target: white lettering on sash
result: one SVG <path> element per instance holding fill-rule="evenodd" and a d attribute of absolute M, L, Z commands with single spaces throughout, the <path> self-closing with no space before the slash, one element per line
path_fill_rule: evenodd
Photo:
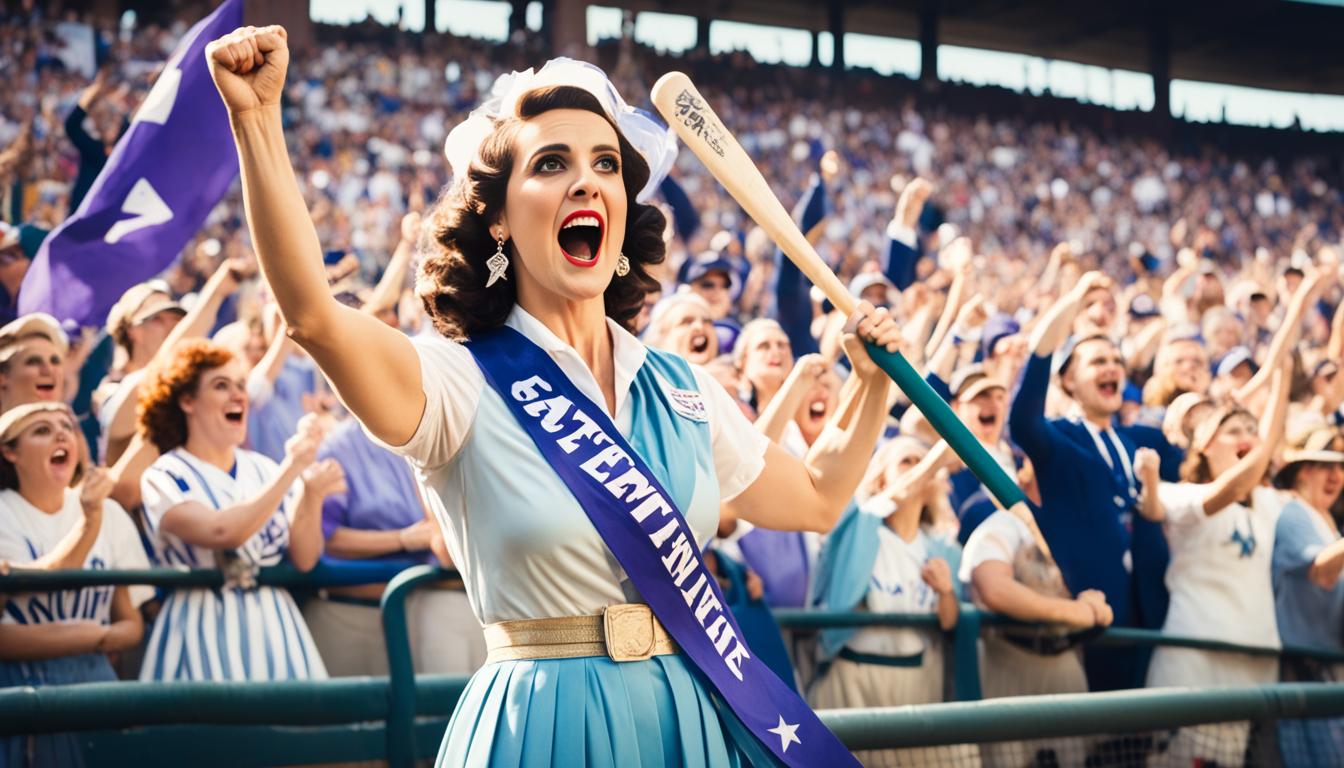
<path fill-rule="evenodd" d="M 652 512 L 656 511 L 665 516 L 671 514 L 671 508 L 661 494 L 655 493 L 647 498 L 636 508 L 631 513 L 637 522 L 643 522 Z"/>
<path fill-rule="evenodd" d="M 695 610 L 696 620 L 704 627 L 706 618 L 711 610 L 721 610 L 722 606 L 711 589 L 705 589 L 700 598 L 699 603 Z"/>
<path fill-rule="evenodd" d="M 701 572 L 692 586 L 688 589 L 681 590 L 685 601 L 688 607 L 692 606 L 698 593 L 702 587 L 706 584 L 707 578 L 705 573 Z"/>
<path fill-rule="evenodd" d="M 540 392 L 551 392 L 552 388 L 546 381 L 535 375 L 525 380 L 516 381 L 511 387 L 511 394 L 514 399 L 525 403 L 530 402 L 540 397 Z"/>
<path fill-rule="evenodd" d="M 653 493 L 654 489 L 645 476 L 637 469 L 633 467 L 605 484 L 605 488 L 617 498 L 629 503 L 641 500 Z M 632 489 L 628 495 L 626 493 L 627 489 Z"/>
<path fill-rule="evenodd" d="M 556 442 L 565 453 L 572 454 L 585 442 L 599 449 L 580 464 L 582 470 L 605 487 L 612 496 L 628 505 L 636 505 L 627 511 L 635 521 L 642 524 L 655 512 L 669 517 L 649 538 L 673 582 L 728 669 L 738 681 L 743 681 L 742 662 L 752 657 L 738 637 L 697 556 L 696 543 L 683 532 L 669 502 L 631 458 L 584 410 L 562 395 L 542 397 L 553 392 L 552 386 L 538 375 L 512 383 L 510 391 L 513 398 L 522 403 L 524 412 L 536 419 L 547 433 L 555 434 L 568 429 Z"/>
<path fill-rule="evenodd" d="M 611 445 L 598 452 L 580 465 L 583 470 L 597 481 L 605 483 L 608 478 L 608 473 L 602 470 L 603 466 L 613 467 L 617 462 L 624 461 L 629 463 L 625 452 L 619 446 Z"/>
<path fill-rule="evenodd" d="M 661 559 L 673 578 L 674 582 L 679 589 L 697 564 L 694 550 L 683 534 L 679 533 L 673 545 L 671 553 Z"/>
<path fill-rule="evenodd" d="M 612 442 L 609 438 L 593 420 L 583 410 L 575 410 L 572 417 L 581 424 L 570 434 L 558 440 L 558 445 L 567 453 L 573 453 L 578 447 L 578 441 L 582 439 L 590 439 L 594 445 L 599 445 Z"/>
<path fill-rule="evenodd" d="M 563 429 L 560 420 L 571 408 L 573 404 L 569 399 L 563 396 L 558 396 L 548 399 L 529 402 L 523 406 L 524 411 L 534 417 L 541 417 L 540 424 L 544 430 L 552 434 Z"/>
<path fill-rule="evenodd" d="M 677 533 L 677 520 L 670 520 L 660 529 L 651 534 L 650 538 L 656 549 L 661 549 L 663 545 L 672 534 Z"/>

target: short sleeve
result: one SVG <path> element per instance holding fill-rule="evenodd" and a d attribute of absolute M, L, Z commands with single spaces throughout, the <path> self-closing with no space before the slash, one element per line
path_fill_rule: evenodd
<path fill-rule="evenodd" d="M 157 531 L 166 512 L 175 506 L 186 501 L 193 500 L 187 480 L 160 465 L 156 464 L 145 471 L 141 479 L 141 488 L 142 506 L 146 523 L 151 531 Z"/>
<path fill-rule="evenodd" d="M 1276 580 L 1286 575 L 1307 575 L 1324 546 L 1307 515 L 1316 514 L 1296 506 L 1284 511 L 1275 528 L 1275 540 L 1272 558 L 1272 570 Z"/>
<path fill-rule="evenodd" d="M 733 499 L 752 484 L 764 469 L 764 458 L 769 442 L 748 420 L 734 399 L 720 383 L 699 366 L 691 366 L 698 388 L 702 394 L 707 407 L 715 469 L 720 489 L 720 498 L 725 501 Z"/>
<path fill-rule="evenodd" d="M 409 459 L 413 464 L 422 469 L 437 467 L 447 463 L 462 445 L 473 421 L 485 382 L 483 376 L 470 353 L 463 345 L 434 334 L 414 337 L 412 342 L 420 361 L 425 407 L 416 430 L 408 442 L 400 446 L 389 445 L 366 431 L 373 442 Z"/>
<path fill-rule="evenodd" d="M 1024 525 L 1009 513 L 998 511 L 987 519 L 972 532 L 965 546 L 958 578 L 963 584 L 971 584 L 973 571 L 982 563 L 990 561 L 998 561 L 1013 565 L 1017 552 L 1024 543 L 1024 536 L 1029 535 Z"/>
<path fill-rule="evenodd" d="M 132 520 L 119 504 L 109 499 L 104 502 L 103 522 L 103 535 L 107 537 L 110 552 L 113 559 L 109 567 L 118 570 L 144 570 L 150 567 L 148 557 L 138 532 Z M 130 585 L 129 590 L 132 603 L 136 608 L 154 596 L 155 587 L 147 585 Z"/>
<path fill-rule="evenodd" d="M 19 529 L 15 527 L 15 523 L 19 518 L 13 509 L 9 508 L 0 495 L 0 561 L 18 564 L 30 562 L 35 559 L 28 545 L 25 537 Z"/>
<path fill-rule="evenodd" d="M 1198 522 L 1206 518 L 1204 504 L 1207 493 L 1206 485 L 1195 483 L 1179 483 L 1161 482 L 1158 488 L 1158 497 L 1165 513 L 1166 521 L 1174 525 L 1185 525 Z"/>

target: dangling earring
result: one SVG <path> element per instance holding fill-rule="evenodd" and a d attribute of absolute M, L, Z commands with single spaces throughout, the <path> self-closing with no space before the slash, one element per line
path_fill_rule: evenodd
<path fill-rule="evenodd" d="M 630 262 L 624 253 L 621 253 L 618 258 L 615 272 L 617 276 L 622 277 L 626 276 L 630 271 Z"/>
<path fill-rule="evenodd" d="M 506 271 L 509 265 L 509 260 L 504 251 L 505 238 L 501 235 L 496 235 L 497 245 L 496 252 L 486 261 L 486 265 L 489 270 L 489 275 L 485 287 L 489 288 L 501 278 L 507 279 Z"/>

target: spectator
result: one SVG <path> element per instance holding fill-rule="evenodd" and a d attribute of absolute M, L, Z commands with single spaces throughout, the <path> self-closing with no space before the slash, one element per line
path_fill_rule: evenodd
<path fill-rule="evenodd" d="M 1281 643 L 1275 621 L 1270 571 L 1275 524 L 1284 502 L 1278 491 L 1260 485 L 1282 435 L 1287 407 L 1288 371 L 1276 373 L 1268 409 L 1259 423 L 1241 407 L 1221 407 L 1197 427 L 1178 483 L 1160 483 L 1156 503 L 1140 505 L 1140 513 L 1150 520 L 1162 523 L 1173 555 L 1165 577 L 1172 599 L 1162 629 L 1165 634 L 1275 648 Z M 1177 686 L 1219 687 L 1266 684 L 1278 679 L 1277 661 L 1272 657 L 1227 654 L 1208 650 L 1162 646 L 1154 651 L 1147 677 L 1148 687 Z M 1167 759 L 1181 765 L 1203 762 L 1232 765 L 1242 762 L 1249 735 L 1249 723 L 1222 723 L 1180 730 L 1166 747 Z M 1159 483 L 1158 454 L 1148 450 L 1135 456 L 1135 471 L 1147 488 Z"/>
<path fill-rule="evenodd" d="M 414 563 L 432 562 L 452 566 L 440 539 L 438 553 L 430 552 L 435 537 L 441 537 L 438 525 L 423 505 L 408 463 L 369 439 L 355 419 L 347 419 L 327 436 L 318 452 L 318 461 L 335 460 L 343 469 L 347 488 L 327 496 L 322 503 L 322 531 L 328 556 L 348 560 L 376 559 Z M 304 616 L 330 675 L 388 675 L 387 655 L 381 623 L 380 599 L 386 584 L 328 588 L 304 606 Z M 416 671 L 422 674 L 470 674 L 484 663 L 486 653 L 483 636 L 460 582 L 444 583 L 412 593 L 407 608 L 413 660 Z"/>
<path fill-rule="evenodd" d="M 84 126 L 85 120 L 109 91 L 109 68 L 100 68 L 93 82 L 81 93 L 78 101 L 67 117 L 64 124 L 66 135 L 79 152 L 79 171 L 70 195 L 69 208 L 71 214 L 75 211 L 101 171 L 117 142 L 129 127 L 129 119 L 125 101 L 127 90 L 123 85 L 113 93 L 113 108 L 120 107 L 118 115 L 108 114 L 106 110 L 99 110 L 96 119 L 96 135 L 89 133 Z"/>
<path fill-rule="evenodd" d="M 857 498 L 825 541 L 813 590 L 813 604 L 821 609 L 936 614 L 938 628 L 949 631 L 958 619 L 959 546 L 936 531 L 940 507 L 946 510 L 946 482 L 938 477 L 955 454 L 941 441 L 932 451 L 915 438 L 899 437 L 882 446 L 874 456 Z M 943 701 L 943 649 L 939 633 L 927 630 L 869 627 L 822 630 L 820 644 L 822 670 L 808 692 L 808 701 L 816 708 L 878 707 Z M 902 765 L 914 759 L 911 751 L 855 752 L 865 765 Z M 937 748 L 938 760 L 956 760 L 976 751 L 976 746 Z"/>
<path fill-rule="evenodd" d="M 1157 487 L 1142 485 L 1133 469 L 1135 454 L 1141 446 L 1160 451 L 1162 475 L 1175 479 L 1181 453 L 1169 445 L 1158 430 L 1142 426 L 1116 427 L 1113 420 L 1121 407 L 1125 371 L 1117 346 L 1107 337 L 1093 336 L 1068 344 L 1057 355 L 1061 391 L 1075 402 L 1078 420 L 1046 418 L 1044 413 L 1052 355 L 1061 347 L 1086 294 L 1107 280 L 1097 273 L 1088 273 L 1046 313 L 1033 332 L 1030 355 L 1009 414 L 1010 435 L 1032 461 L 1041 498 L 1037 521 L 1070 590 L 1077 592 L 1094 589 L 1104 593 L 1118 626 L 1156 625 L 1166 613 L 1160 578 L 1166 567 L 1165 543 L 1155 525 L 1134 515 L 1139 503 L 1151 503 Z M 1140 685 L 1139 660 L 1130 652 L 1090 647 L 1084 651 L 1090 689 L 1107 690 Z"/>
<path fill-rule="evenodd" d="M 1331 514 L 1344 488 L 1344 440 L 1336 428 L 1320 427 L 1305 434 L 1283 453 L 1284 465 L 1275 477 L 1275 485 L 1291 494 L 1278 519 L 1273 538 L 1272 574 L 1278 633 L 1284 645 L 1344 652 L 1344 548 L 1335 516 Z M 1278 726 L 1280 751 L 1286 765 L 1344 764 L 1344 719 L 1281 721 Z M 1282 681 L 1344 683 L 1344 668 L 1296 656 L 1284 656 L 1280 666 Z"/>
<path fill-rule="evenodd" d="M 105 469 L 85 466 L 73 415 L 63 402 L 34 402 L 9 408 L 0 419 L 0 558 L 19 568 L 41 571 L 63 569 L 142 569 L 148 565 L 133 523 L 116 503 L 107 498 L 113 483 Z M 144 588 L 105 585 L 80 589 L 0 596 L 0 687 L 57 685 L 117 679 L 106 654 L 130 650 L 139 644 L 144 628 L 137 608 L 152 591 Z M 0 741 L 0 760 L 7 765 L 83 765 L 82 753 L 76 733 L 8 737 Z"/>
<path fill-rule="evenodd" d="M 1031 514 L 1021 506 L 993 513 L 969 535 L 961 560 L 959 579 L 978 607 L 1036 627 L 1007 625 L 987 630 L 980 644 L 979 661 L 982 694 L 987 698 L 1087 692 L 1087 686 L 1078 642 L 1108 626 L 1114 616 L 1102 593 L 1093 589 L 1072 597 Z M 1088 744 L 1079 738 L 981 745 L 983 759 L 990 766 L 1021 766 L 1050 761 L 1042 755 L 1053 751 L 1055 762 L 1064 763 L 1088 752 Z"/>
<path fill-rule="evenodd" d="M 217 567 L 225 571 L 227 584 L 221 589 L 180 589 L 169 594 L 154 626 L 141 672 L 141 680 L 269 680 L 326 677 L 326 670 L 296 604 L 285 589 L 266 586 L 249 589 L 244 581 L 250 568 L 278 564 L 287 557 L 301 572 L 313 568 L 322 552 L 321 503 L 325 496 L 345 490 L 340 465 L 333 460 L 314 463 L 322 435 L 316 418 L 307 418 L 289 442 L 281 465 L 241 447 L 247 432 L 246 368 L 229 350 L 209 342 L 186 341 L 149 374 L 139 408 L 140 429 L 162 454 L 141 478 L 146 530 L 152 538 L 159 563 L 166 566 Z"/>
<path fill-rule="evenodd" d="M 221 304 L 255 268 L 248 259 L 242 258 L 224 261 L 202 291 L 189 313 L 173 298 L 167 285 L 158 280 L 141 283 L 127 290 L 110 311 L 106 323 L 107 332 L 117 343 L 121 362 L 108 375 L 95 394 L 94 401 L 100 426 L 99 453 L 107 463 L 114 463 L 126 449 L 135 433 L 136 405 L 142 395 L 140 386 L 152 364 L 163 365 L 180 340 L 203 337 L 213 325 Z"/>
<path fill-rule="evenodd" d="M 793 365 L 793 355 L 785 332 L 776 321 L 761 318 L 752 321 L 743 328 L 732 353 L 734 362 L 739 372 L 739 383 L 741 388 L 737 394 L 756 414 L 762 412 L 782 386 Z"/>
<path fill-rule="evenodd" d="M 660 301 L 653 311 L 644 338 L 649 345 L 677 353 L 692 363 L 704 366 L 719 356 L 719 344 L 708 303 L 697 293 L 679 293 Z"/>
<path fill-rule="evenodd" d="M 67 393 L 73 394 L 69 386 L 69 374 L 77 374 L 77 370 L 66 370 L 65 359 L 70 350 L 68 339 L 54 317 L 43 313 L 35 313 L 15 320 L 0 328 L 0 414 L 19 405 L 37 402 L 67 402 Z"/>
<path fill-rule="evenodd" d="M 18 294 L 29 266 L 49 231 L 29 223 L 14 226 L 6 223 L 0 223 L 0 302 L 0 322 L 9 322 L 17 318 Z"/>

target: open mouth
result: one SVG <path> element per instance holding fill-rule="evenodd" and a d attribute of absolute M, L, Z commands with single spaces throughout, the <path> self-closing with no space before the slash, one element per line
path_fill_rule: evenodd
<path fill-rule="evenodd" d="M 225 418 L 232 423 L 240 424 L 243 422 L 244 414 L 243 409 L 229 410 L 225 414 Z"/>
<path fill-rule="evenodd" d="M 997 415 L 993 414 L 983 414 L 978 417 L 979 424 L 986 427 L 994 426 L 997 422 Z"/>
<path fill-rule="evenodd" d="M 58 449 L 51 455 L 51 461 L 52 465 L 60 467 L 69 463 L 71 457 L 69 452 L 65 449 Z"/>
<path fill-rule="evenodd" d="M 698 332 L 691 336 L 689 344 L 690 351 L 695 354 L 700 354 L 706 352 L 709 347 L 709 339 L 706 334 Z"/>
<path fill-rule="evenodd" d="M 604 232 L 604 222 L 600 214 L 591 210 L 581 210 L 570 214 L 563 220 L 557 240 L 563 255 L 572 264 L 583 267 L 590 267 L 597 263 Z"/>
<path fill-rule="evenodd" d="M 54 383 L 39 383 L 35 385 L 35 389 L 41 394 L 54 394 L 56 389 L 56 384 Z"/>
<path fill-rule="evenodd" d="M 1238 460 L 1242 459 L 1251 452 L 1253 446 L 1240 446 L 1236 452 L 1236 456 Z"/>
<path fill-rule="evenodd" d="M 1105 397 L 1113 397 L 1119 393 L 1119 382 L 1105 382 L 1099 384 L 1098 387 L 1100 394 Z"/>
<path fill-rule="evenodd" d="M 821 419 L 825 417 L 827 408 L 826 402 L 823 400 L 819 400 L 811 403 L 808 409 L 808 414 L 811 419 Z"/>

